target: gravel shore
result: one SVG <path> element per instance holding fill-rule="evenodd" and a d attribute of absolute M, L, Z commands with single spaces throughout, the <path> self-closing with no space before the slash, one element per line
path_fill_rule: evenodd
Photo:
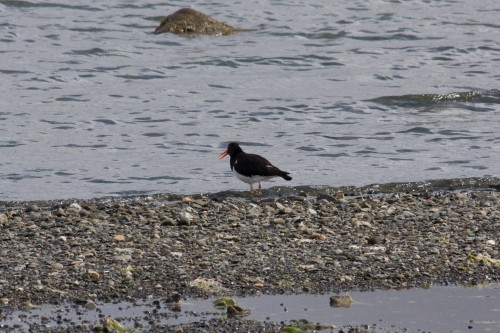
<path fill-rule="evenodd" d="M 0 307 L 18 309 L 43 304 L 57 304 L 67 301 L 85 304 L 91 301 L 104 301 L 142 299 L 148 297 L 163 298 L 178 292 L 183 298 L 216 295 L 240 295 L 298 293 L 314 293 L 411 287 L 435 284 L 474 284 L 499 281 L 500 271 L 499 237 L 500 233 L 500 194 L 496 191 L 441 191 L 424 193 L 348 196 L 299 194 L 279 197 L 189 196 L 161 195 L 136 198 L 111 198 L 23 204 L 6 206 L 0 212 Z"/>

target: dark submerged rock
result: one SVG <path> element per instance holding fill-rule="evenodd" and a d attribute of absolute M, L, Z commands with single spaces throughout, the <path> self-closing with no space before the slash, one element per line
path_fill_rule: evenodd
<path fill-rule="evenodd" d="M 190 8 L 183 8 L 164 18 L 158 27 L 155 29 L 154 34 L 166 33 L 183 34 L 195 34 L 218 35 L 228 35 L 236 33 L 237 29 L 223 22 L 221 22 L 205 14 Z"/>
<path fill-rule="evenodd" d="M 335 296 L 331 296 L 330 299 L 330 306 L 333 307 L 339 307 L 350 308 L 350 307 L 354 302 L 351 296 L 349 295 L 337 295 Z"/>

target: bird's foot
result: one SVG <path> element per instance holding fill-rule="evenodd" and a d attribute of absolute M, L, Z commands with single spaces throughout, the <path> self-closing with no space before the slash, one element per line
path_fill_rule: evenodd
<path fill-rule="evenodd" d="M 247 192 L 250 197 L 259 196 L 263 195 L 262 194 L 262 191 L 257 190 L 255 191 L 251 191 Z"/>
<path fill-rule="evenodd" d="M 263 190 L 261 182 L 259 182 L 259 184 L 258 191 L 261 196 L 263 194 Z"/>

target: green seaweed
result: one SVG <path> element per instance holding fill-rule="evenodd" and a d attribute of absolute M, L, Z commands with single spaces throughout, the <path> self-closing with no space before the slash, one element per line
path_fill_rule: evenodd
<path fill-rule="evenodd" d="M 104 327 L 105 331 L 110 332 L 129 332 L 132 330 L 128 328 L 121 324 L 116 320 L 111 317 L 107 317 L 104 321 Z"/>
<path fill-rule="evenodd" d="M 230 306 L 235 306 L 236 304 L 236 303 L 233 299 L 229 297 L 223 296 L 224 297 L 220 297 L 213 302 L 214 306 L 219 309 L 226 309 Z"/>
<path fill-rule="evenodd" d="M 281 332 L 294 333 L 305 333 L 308 331 L 316 331 L 320 330 L 333 329 L 333 326 L 329 325 L 322 325 L 324 324 L 310 322 L 304 319 L 299 319 L 301 320 L 295 320 L 291 321 L 289 325 L 283 326 L 280 330 Z"/>
<path fill-rule="evenodd" d="M 289 325 L 282 327 L 280 331 L 290 333 L 303 333 L 307 332 L 298 327 L 294 324 L 295 325 Z"/>

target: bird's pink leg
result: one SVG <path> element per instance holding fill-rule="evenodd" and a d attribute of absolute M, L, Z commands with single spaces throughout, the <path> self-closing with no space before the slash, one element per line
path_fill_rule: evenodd
<path fill-rule="evenodd" d="M 260 181 L 259 184 L 259 189 L 258 187 L 259 192 L 262 192 L 262 185 Z"/>
<path fill-rule="evenodd" d="M 250 185 L 250 193 L 253 193 L 253 186 L 250 182 L 249 187 Z"/>

